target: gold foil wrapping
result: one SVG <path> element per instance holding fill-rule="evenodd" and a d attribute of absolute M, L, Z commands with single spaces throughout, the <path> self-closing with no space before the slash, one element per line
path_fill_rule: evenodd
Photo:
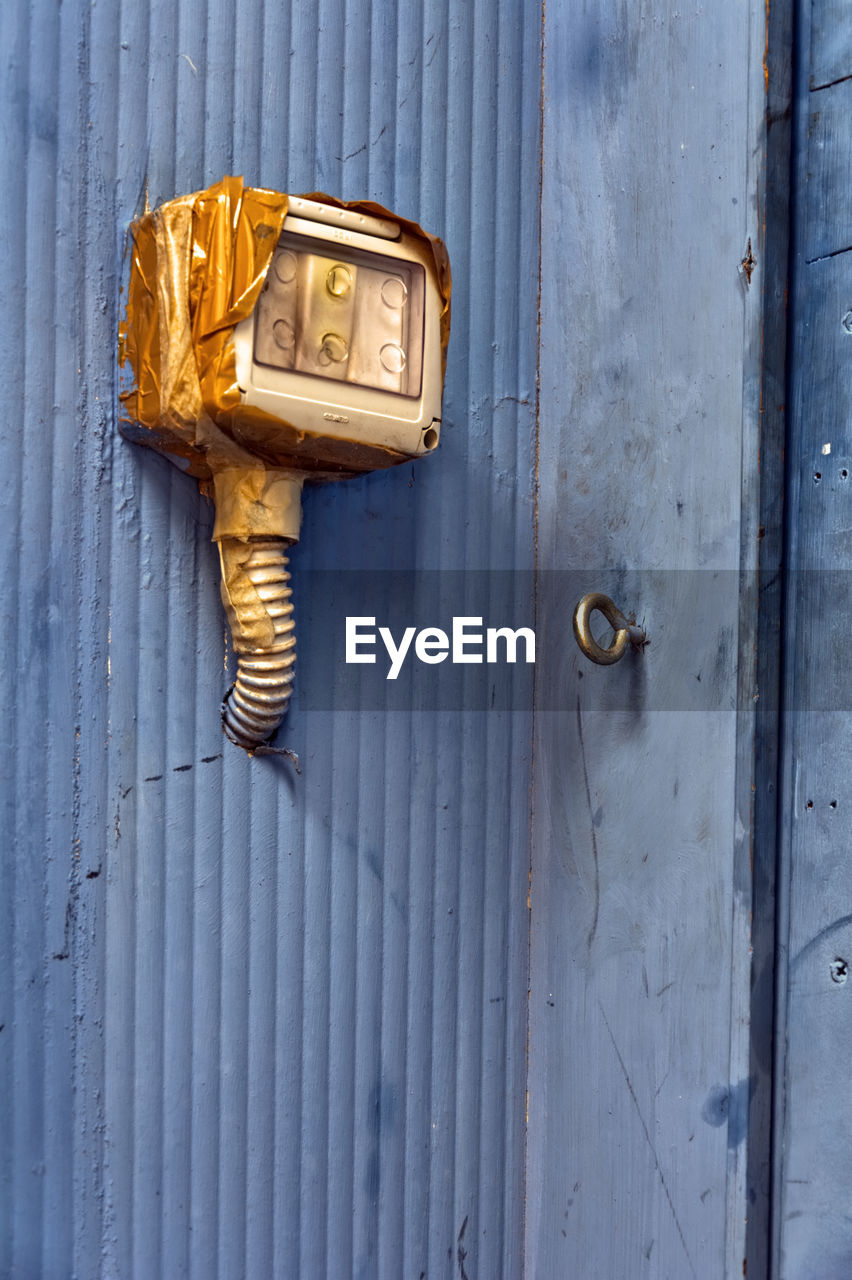
<path fill-rule="evenodd" d="M 220 593 L 230 628 L 234 650 L 237 654 L 252 653 L 273 645 L 275 641 L 275 626 L 266 606 L 246 569 L 252 553 L 252 544 L 248 539 L 223 536 L 216 539 L 219 549 L 221 569 Z"/>
<path fill-rule="evenodd" d="M 133 378 L 121 393 L 121 431 L 131 439 L 167 454 L 203 483 L 220 472 L 293 471 L 321 480 L 395 465 L 407 458 L 391 449 L 306 433 L 254 407 L 241 405 L 232 337 L 235 326 L 253 312 L 288 210 L 286 194 L 245 187 L 240 177 L 226 177 L 206 190 L 174 199 L 134 221 L 130 233 L 131 259 L 126 314 L 119 333 L 120 362 L 129 368 Z M 392 220 L 430 245 L 444 304 L 441 317 L 441 346 L 444 365 L 449 334 L 451 284 L 448 257 L 443 243 L 408 220 L 397 218 L 376 203 L 343 203 L 318 192 L 306 198 Z M 253 536 L 248 527 L 236 536 Z"/>

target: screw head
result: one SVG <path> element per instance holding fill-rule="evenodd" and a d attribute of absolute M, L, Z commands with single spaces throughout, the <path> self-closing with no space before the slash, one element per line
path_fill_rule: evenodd
<path fill-rule="evenodd" d="M 326 283 L 328 292 L 334 297 L 344 297 L 349 291 L 352 284 L 352 276 L 350 270 L 342 264 L 337 264 L 329 270 Z"/>

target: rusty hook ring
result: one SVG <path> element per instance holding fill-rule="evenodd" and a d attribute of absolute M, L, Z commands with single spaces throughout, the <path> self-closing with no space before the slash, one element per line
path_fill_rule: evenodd
<path fill-rule="evenodd" d="M 622 658 L 629 644 L 639 649 L 647 642 L 644 630 L 625 617 L 609 597 L 601 592 L 592 592 L 583 596 L 576 606 L 573 617 L 573 630 L 579 647 L 587 658 L 599 665 L 612 665 Z M 615 632 L 611 645 L 605 648 L 598 644 L 591 633 L 590 618 L 594 611 L 601 612 Z"/>

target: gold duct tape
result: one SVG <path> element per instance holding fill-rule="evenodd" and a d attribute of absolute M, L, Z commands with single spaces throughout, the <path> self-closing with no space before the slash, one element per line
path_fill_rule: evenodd
<path fill-rule="evenodd" d="M 303 476 L 290 472 L 255 467 L 251 469 L 228 469 L 217 472 L 214 481 L 216 515 L 212 537 L 215 542 L 225 539 L 282 538 L 292 543 L 298 540 L 301 520 L 301 495 Z"/>
<path fill-rule="evenodd" d="M 393 450 L 342 439 L 313 436 L 240 401 L 232 336 L 235 326 L 252 312 L 261 289 L 288 210 L 287 194 L 245 187 L 240 177 L 226 177 L 206 190 L 174 199 L 137 219 L 130 228 L 130 273 L 126 314 L 119 331 L 119 361 L 132 370 L 132 384 L 121 392 L 121 431 L 131 439 L 183 461 L 189 474 L 206 483 L 219 471 L 256 468 L 307 472 L 315 479 L 330 479 L 395 465 L 409 458 Z M 448 257 L 442 241 L 373 202 L 344 203 L 320 193 L 310 193 L 309 199 L 390 219 L 428 244 L 435 263 L 442 298 L 441 347 L 444 368 L 449 334 L 451 281 Z"/>
<path fill-rule="evenodd" d="M 252 554 L 252 544 L 246 540 L 226 537 L 218 540 L 221 568 L 220 590 L 222 601 L 228 620 L 235 652 L 239 654 L 267 648 L 275 643 L 275 628 L 266 606 L 246 570 L 246 566 Z"/>
<path fill-rule="evenodd" d="M 191 473 L 205 480 L 222 468 L 263 465 L 224 428 L 224 415 L 238 402 L 231 335 L 236 324 L 250 314 L 260 292 L 287 211 L 286 195 L 244 187 L 241 178 L 226 178 L 205 191 L 171 200 L 131 224 L 131 261 L 126 315 L 119 332 L 119 362 L 131 364 L 134 382 L 121 393 L 123 430 L 134 440 L 187 460 Z"/>

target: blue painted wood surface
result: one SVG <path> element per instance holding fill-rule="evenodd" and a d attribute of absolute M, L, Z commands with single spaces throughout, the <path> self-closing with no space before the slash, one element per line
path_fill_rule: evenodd
<path fill-rule="evenodd" d="M 765 11 L 762 5 L 646 9 L 589 0 L 547 7 L 543 140 L 539 570 L 565 570 L 637 614 L 651 638 L 647 650 L 609 668 L 592 668 L 570 641 L 574 596 L 548 602 L 550 626 L 565 637 L 562 649 L 546 645 L 536 681 L 553 699 L 535 718 L 526 1274 L 538 1280 L 559 1276 L 708 1278 L 743 1276 L 746 1246 L 752 797 L 754 584 L 758 539 Z"/>
<path fill-rule="evenodd" d="M 4 663 L 5 754 L 3 876 L 0 941 L 0 1274 L 31 1277 L 435 1276 L 464 1266 L 471 1277 L 521 1274 L 527 1001 L 530 708 L 517 713 L 324 714 L 295 706 L 285 736 L 302 758 L 301 778 L 271 759 L 250 761 L 222 739 L 218 716 L 228 654 L 208 507 L 184 476 L 116 437 L 116 336 L 124 229 L 139 209 L 235 172 L 256 184 L 377 199 L 445 237 L 455 273 L 454 317 L 441 452 L 428 464 L 309 493 L 297 567 L 532 569 L 541 15 L 528 5 L 425 0 L 406 5 L 324 0 L 314 5 L 152 0 L 139 5 L 19 2 L 0 12 L 5 120 L 3 229 L 4 333 L 6 496 Z M 300 633 L 301 663 L 311 663 L 311 634 Z"/>
<path fill-rule="evenodd" d="M 847 0 L 819 0 L 810 7 L 810 12 L 803 12 L 800 21 L 801 40 L 809 49 L 809 89 L 820 89 L 839 82 L 849 75 L 849 67 L 852 56 L 852 25 L 849 20 L 849 9 Z"/>
<path fill-rule="evenodd" d="M 837 1197 L 838 1180 L 846 1177 L 852 1129 L 845 1070 L 850 1051 L 850 993 L 847 970 L 852 951 L 849 830 L 852 703 L 849 694 L 850 539 L 852 379 L 850 375 L 852 260 L 847 212 L 849 128 L 848 90 L 852 64 L 848 17 L 839 23 L 840 6 L 821 2 L 796 6 L 800 44 L 796 89 L 796 163 L 793 170 L 797 234 L 793 246 L 791 419 L 790 423 L 788 600 L 785 652 L 787 674 L 780 881 L 779 954 L 785 961 L 779 1004 L 777 1191 L 775 1273 L 787 1280 L 841 1280 L 852 1269 L 852 1233 L 847 1208 Z"/>
<path fill-rule="evenodd" d="M 22 0 L 0 8 L 4 118 L 2 241 L 4 360 L 7 529 L 3 547 L 4 768 L 0 972 L 0 1275 L 60 1277 L 536 1277 L 740 1276 L 745 1248 L 749 1093 L 768 1082 L 749 1059 L 749 992 L 751 883 L 757 547 L 780 467 L 760 423 L 765 7 L 629 10 L 602 0 L 548 4 L 544 47 L 537 5 L 479 0 L 137 3 Z M 299 574 L 335 569 L 517 570 L 518 605 L 560 641 L 541 655 L 534 712 L 314 712 L 297 696 L 283 739 L 301 754 L 303 776 L 270 759 L 250 761 L 221 738 L 218 705 L 230 662 L 209 507 L 182 475 L 117 438 L 115 345 L 125 227 L 136 211 L 228 173 L 265 186 L 375 198 L 444 236 L 454 265 L 454 315 L 441 451 L 426 464 L 308 493 Z M 833 826 L 844 803 L 845 718 L 795 724 L 796 796 L 815 805 L 781 817 L 791 889 L 788 1097 L 783 1276 L 839 1275 L 847 1254 L 839 1208 L 824 1232 L 821 1197 L 843 1164 L 845 1128 L 834 1119 L 846 1038 L 844 992 L 830 968 L 844 948 L 843 857 Z M 617 671 L 592 671 L 573 650 L 565 569 L 644 617 L 652 647 Z M 844 255 L 809 267 L 796 333 L 802 367 L 823 369 L 815 400 L 842 415 L 844 333 L 833 322 L 848 282 Z M 799 548 L 837 564 L 846 555 L 842 448 L 813 488 L 814 451 L 829 423 L 802 413 L 792 497 L 803 522 Z M 816 171 L 802 218 L 808 259 L 848 248 L 835 168 Z M 842 167 L 843 84 L 824 89 L 811 136 Z M 816 6 L 812 85 L 836 78 L 840 45 L 827 2 Z M 802 660 L 794 677 L 808 698 L 825 685 Z M 312 658 L 311 610 L 302 610 L 300 664 Z M 794 1168 L 822 1163 L 805 1190 Z M 538 139 L 543 46 L 544 140 Z"/>
<path fill-rule="evenodd" d="M 775 1088 L 776 1056 L 782 1037 L 776 1019 L 776 995 L 783 982 L 784 954 L 779 948 L 778 842 L 783 820 L 779 798 L 784 657 L 782 646 L 785 593 L 785 479 L 787 430 L 788 316 L 792 195 L 789 182 L 792 148 L 794 13 L 792 4 L 772 4 L 769 13 L 765 64 L 767 81 L 763 253 L 763 345 L 760 427 L 758 594 L 759 601 L 753 672 L 758 696 L 756 707 L 751 852 L 753 874 L 751 943 L 752 947 L 748 1137 L 748 1171 L 747 1274 L 771 1277 L 773 1270 L 776 1165 L 779 1147 L 772 1130 L 780 1094 Z"/>

